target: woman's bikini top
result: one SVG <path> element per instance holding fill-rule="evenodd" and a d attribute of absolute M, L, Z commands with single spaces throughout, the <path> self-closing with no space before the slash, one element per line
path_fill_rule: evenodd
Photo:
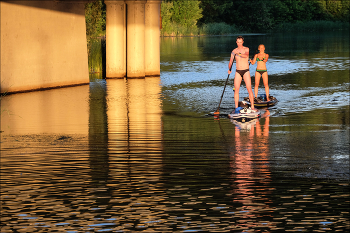
<path fill-rule="evenodd" d="M 258 56 L 256 60 L 259 61 L 263 61 L 265 58 L 265 57 L 261 60 L 260 60 Z"/>

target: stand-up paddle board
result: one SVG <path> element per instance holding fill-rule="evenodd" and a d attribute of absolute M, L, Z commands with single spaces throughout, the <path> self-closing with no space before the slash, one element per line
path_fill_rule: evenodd
<path fill-rule="evenodd" d="M 254 107 L 260 108 L 264 107 L 268 107 L 273 106 L 279 101 L 275 98 L 276 97 L 270 96 L 270 101 L 267 101 L 266 96 L 267 95 L 263 94 L 256 98 L 254 98 Z M 244 101 L 244 103 L 250 106 L 251 104 L 249 98 L 250 97 L 245 97 L 243 101 L 242 102 Z"/>
<path fill-rule="evenodd" d="M 260 115 L 260 110 L 257 109 L 253 110 L 249 108 L 245 107 L 239 107 L 234 110 L 234 111 L 229 114 L 228 115 L 229 118 L 242 121 L 243 122 L 244 122 L 251 119 L 258 118 Z"/>
<path fill-rule="evenodd" d="M 235 119 L 231 119 L 231 122 L 235 124 L 240 130 L 241 131 L 250 131 L 251 128 L 255 126 L 254 125 L 258 122 L 256 121 L 259 121 L 259 118 L 256 118 L 252 119 L 247 119 L 244 121 L 240 121 L 236 119 L 235 121 Z"/>

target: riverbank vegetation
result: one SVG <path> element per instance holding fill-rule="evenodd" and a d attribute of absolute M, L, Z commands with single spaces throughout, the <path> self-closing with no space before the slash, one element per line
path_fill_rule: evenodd
<path fill-rule="evenodd" d="M 85 9 L 86 33 L 88 39 L 99 37 L 105 34 L 106 24 L 106 6 L 103 0 L 95 0 L 95 1 L 87 3 L 86 2 Z"/>
<path fill-rule="evenodd" d="M 162 13 L 162 25 L 165 25 L 161 31 L 162 36 L 201 35 L 217 35 L 241 33 L 271 32 L 292 31 L 316 31 L 349 30 L 349 18 L 350 0 L 233 0 L 163 0 L 161 11 Z M 185 18 L 189 22 L 188 14 L 184 13 L 190 10 L 195 17 L 192 18 L 192 22 L 197 21 L 189 27 L 184 25 L 182 22 Z M 178 6 L 180 1 L 182 8 L 175 10 L 174 8 Z M 199 7 L 192 7 L 188 6 L 189 2 Z"/>
<path fill-rule="evenodd" d="M 104 71 L 103 67 L 105 67 L 105 54 L 106 48 L 105 50 L 106 43 L 105 39 L 106 21 L 106 6 L 103 0 L 97 0 L 87 3 L 85 6 L 86 33 L 87 39 L 88 61 L 89 73 L 101 73 Z"/>
<path fill-rule="evenodd" d="M 163 0 L 161 6 L 162 25 L 161 32 L 161 36 L 180 36 L 219 35 L 243 33 L 255 33 L 293 31 L 320 31 L 349 30 L 350 4 L 350 0 L 234 0 Z M 105 34 L 106 22 L 106 6 L 103 0 L 96 0 L 86 4 L 85 10 L 86 14 L 86 30 L 88 40 L 98 37 Z"/>
<path fill-rule="evenodd" d="M 190 36 L 213 35 L 227 35 L 247 33 L 290 32 L 296 32 L 313 31 L 318 32 L 343 30 L 349 32 L 350 0 L 234 0 L 163 0 L 161 6 L 161 36 Z M 86 31 L 89 57 L 93 57 L 91 53 L 99 53 L 105 50 L 106 11 L 106 6 L 103 0 L 96 0 L 86 4 L 85 8 L 86 24 Z M 100 72 L 103 66 L 102 58 L 99 57 L 94 60 L 89 60 L 89 68 L 91 72 Z"/>

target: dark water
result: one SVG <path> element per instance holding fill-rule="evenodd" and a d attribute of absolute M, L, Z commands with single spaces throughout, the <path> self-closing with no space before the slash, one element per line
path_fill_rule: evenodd
<path fill-rule="evenodd" d="M 214 120 L 212 113 L 217 109 L 227 75 L 227 61 L 236 41 L 234 37 L 166 38 L 161 41 L 161 77 L 131 80 L 104 80 L 92 78 L 90 85 L 37 92 L 10 95 L 1 99 L 1 232 L 253 232 L 341 232 L 350 230 L 349 213 L 350 199 L 349 184 L 349 34 L 341 32 L 321 35 L 304 34 L 298 35 L 245 35 L 245 44 L 253 51 L 262 42 L 270 56 L 268 65 L 270 93 L 280 101 L 276 106 L 262 110 L 263 115 L 259 120 L 243 123 L 231 121 L 225 116 L 234 108 L 232 85 L 234 78 L 230 78 L 220 109 L 220 120 Z M 248 96 L 243 83 L 239 97 Z M 262 83 L 258 92 L 264 94 Z M 256 66 L 250 68 L 253 74 Z"/>

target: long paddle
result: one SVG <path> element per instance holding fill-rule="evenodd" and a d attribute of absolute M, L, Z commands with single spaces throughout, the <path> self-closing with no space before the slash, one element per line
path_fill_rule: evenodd
<path fill-rule="evenodd" d="M 228 74 L 224 87 L 221 97 L 218 108 L 217 109 L 214 113 L 214 115 L 218 115 L 220 114 L 219 110 L 222 100 L 225 90 L 226 86 L 228 82 L 229 76 L 231 74 Z M 234 59 L 235 61 L 235 56 L 234 56 L 230 70 L 231 71 L 233 65 Z"/>

